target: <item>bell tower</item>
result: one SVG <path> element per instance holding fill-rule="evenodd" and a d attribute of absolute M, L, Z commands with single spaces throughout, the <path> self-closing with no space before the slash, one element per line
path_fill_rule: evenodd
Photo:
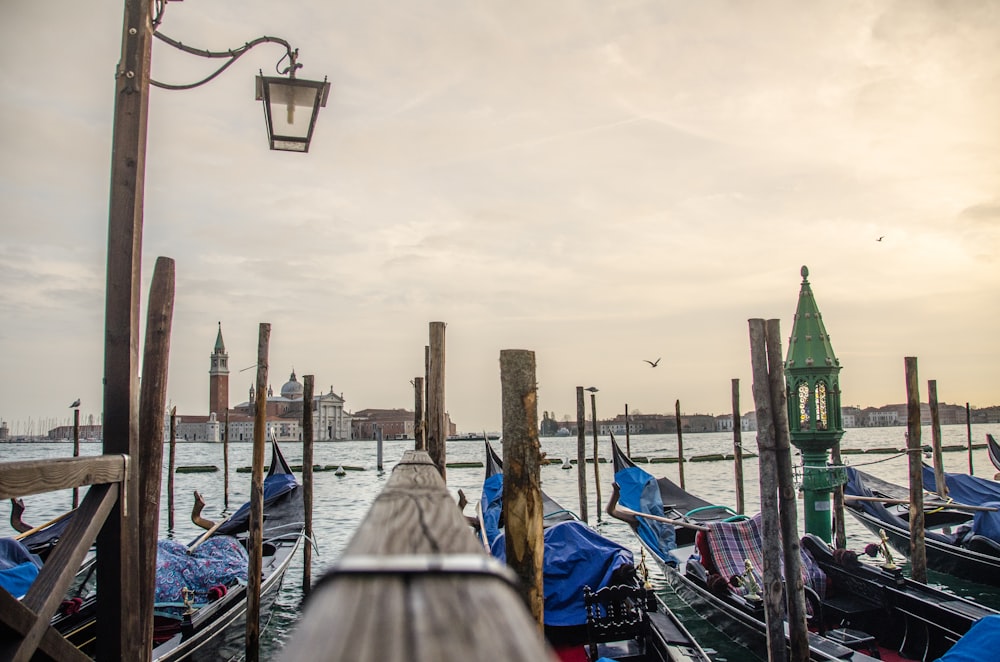
<path fill-rule="evenodd" d="M 226 352 L 221 331 L 221 321 L 219 327 L 215 347 L 210 359 L 210 373 L 209 414 L 215 413 L 220 416 L 229 411 L 228 380 L 229 373 L 228 364 L 228 356 Z"/>

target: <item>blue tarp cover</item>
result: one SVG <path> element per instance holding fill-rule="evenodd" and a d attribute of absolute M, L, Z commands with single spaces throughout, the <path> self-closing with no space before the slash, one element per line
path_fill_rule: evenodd
<path fill-rule="evenodd" d="M 484 480 L 481 501 L 481 511 L 483 516 L 486 541 L 490 546 L 500 532 L 500 518 L 502 507 L 503 485 L 503 474 L 497 473 Z"/>
<path fill-rule="evenodd" d="M 615 474 L 615 481 L 620 487 L 619 504 L 636 511 L 663 517 L 665 514 L 659 487 L 654 476 L 637 466 L 623 468 Z M 677 547 L 674 525 L 645 518 L 638 518 L 637 535 L 666 562 L 676 565 L 678 561 L 671 551 Z"/>
<path fill-rule="evenodd" d="M 979 506 L 1000 507 L 1000 483 L 971 475 L 955 473 L 946 473 L 944 477 L 950 499 L 962 504 Z M 972 533 L 1000 542 L 1000 511 L 994 512 L 979 511 L 975 513 L 972 525 Z M 924 465 L 922 475 L 924 486 L 928 491 L 936 491 L 936 480 L 933 468 Z"/>
<path fill-rule="evenodd" d="M 1 538 L 0 543 L 0 586 L 17 598 L 24 596 L 31 584 L 37 576 L 42 564 L 38 556 L 31 554 L 25 545 L 19 541 L 12 538 Z"/>
<path fill-rule="evenodd" d="M 881 521 L 909 532 L 909 524 L 907 520 L 889 511 L 884 504 L 876 501 L 856 501 L 855 505 L 865 512 Z M 846 467 L 848 480 L 844 487 L 845 494 L 859 496 L 874 496 L 870 489 L 866 486 L 862 477 L 863 473 L 852 467 Z M 930 530 L 925 530 L 925 538 L 949 544 L 953 543 L 953 538 Z"/>
<path fill-rule="evenodd" d="M 975 623 L 965 635 L 944 655 L 935 662 L 981 662 L 992 659 L 1000 647 L 1000 615 L 986 615 Z"/>
<path fill-rule="evenodd" d="M 630 550 L 607 539 L 580 521 L 565 521 L 545 529 L 543 561 L 544 618 L 546 626 L 565 626 L 584 625 L 587 621 L 583 592 L 584 585 L 596 590 L 607 585 L 613 574 L 619 567 L 633 565 L 633 557 Z M 504 533 L 502 532 L 493 539 L 490 552 L 502 562 L 506 562 Z"/>
<path fill-rule="evenodd" d="M 188 554 L 186 546 L 175 541 L 161 540 L 157 542 L 157 553 L 155 603 L 158 612 L 164 612 L 166 607 L 183 608 L 183 587 L 195 592 L 191 599 L 196 606 L 208 604 L 208 590 L 217 585 L 230 585 L 234 582 L 246 583 L 247 579 L 248 557 L 244 548 L 235 538 L 228 536 L 215 536 L 206 540 L 192 554 Z"/>
<path fill-rule="evenodd" d="M 280 497 L 296 488 L 298 484 L 293 474 L 275 474 L 265 478 L 263 485 L 263 500 L 265 507 L 269 505 Z M 217 534 L 233 535 L 247 530 L 250 511 L 250 503 L 246 502 L 233 515 L 230 519 L 217 529 Z"/>

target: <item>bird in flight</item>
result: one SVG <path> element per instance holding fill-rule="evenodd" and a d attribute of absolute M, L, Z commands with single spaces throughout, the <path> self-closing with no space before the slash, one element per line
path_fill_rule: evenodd
<path fill-rule="evenodd" d="M 883 236 L 879 236 L 877 239 L 878 242 L 881 242 L 884 237 L 884 234 Z"/>
<path fill-rule="evenodd" d="M 68 407 L 71 408 L 75 408 L 80 406 L 81 402 L 82 401 L 78 398 Z"/>
<path fill-rule="evenodd" d="M 659 358 L 655 360 L 657 361 L 643 360 L 646 362 L 650 364 L 650 366 L 654 368 L 657 367 L 661 359 L 662 358 Z"/>

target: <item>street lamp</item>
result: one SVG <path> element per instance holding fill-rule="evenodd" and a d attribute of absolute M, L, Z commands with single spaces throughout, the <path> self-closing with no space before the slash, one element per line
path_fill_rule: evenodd
<path fill-rule="evenodd" d="M 263 102 L 270 149 L 278 151 L 308 152 L 319 109 L 326 106 L 331 84 L 325 80 L 321 82 L 295 78 L 293 68 L 288 78 L 256 76 L 256 99 Z"/>
<path fill-rule="evenodd" d="M 211 81 L 250 49 L 262 43 L 277 43 L 285 47 L 289 67 L 276 73 L 294 78 L 297 54 L 285 40 L 263 36 L 235 49 L 219 52 L 191 48 L 157 32 L 169 0 L 124 0 L 121 56 L 115 71 L 115 101 L 111 163 L 104 348 L 103 429 L 103 453 L 139 457 L 138 384 L 139 310 L 147 124 L 150 85 L 173 90 L 191 89 Z M 140 476 L 137 461 L 129 464 L 129 479 L 121 485 L 122 493 L 105 520 L 97 540 L 97 573 L 102 589 L 98 592 L 97 659 L 126 659 L 148 660 L 151 654 L 152 612 L 143 605 L 137 614 L 130 614 L 124 599 L 138 591 L 142 595 L 140 572 L 155 556 L 155 518 L 145 522 L 136 516 L 136 507 L 124 508 L 125 503 L 137 504 L 150 486 L 158 493 L 159 476 Z M 156 82 L 149 78 L 153 37 L 187 53 L 226 60 L 214 73 L 196 83 L 178 85 Z M 307 152 L 318 110 L 329 92 L 325 82 L 312 84 L 323 93 L 315 93 L 306 133 L 290 143 L 273 141 L 274 130 L 267 129 L 274 149 L 286 149 L 294 143 L 295 151 Z M 248 637 L 248 661 L 257 660 L 256 637 Z M 286 107 L 299 105 L 298 89 L 293 96 L 283 95 Z"/>

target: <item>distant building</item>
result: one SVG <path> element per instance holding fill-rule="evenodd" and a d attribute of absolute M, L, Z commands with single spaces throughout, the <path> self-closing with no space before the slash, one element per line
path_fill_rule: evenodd
<path fill-rule="evenodd" d="M 384 439 L 414 439 L 415 412 L 404 409 L 376 409 L 370 408 L 355 412 L 351 422 L 353 439 L 375 439 L 375 428 L 381 428 Z M 454 436 L 457 432 L 456 425 L 450 420 L 450 415 L 446 412 L 446 436 Z"/>

